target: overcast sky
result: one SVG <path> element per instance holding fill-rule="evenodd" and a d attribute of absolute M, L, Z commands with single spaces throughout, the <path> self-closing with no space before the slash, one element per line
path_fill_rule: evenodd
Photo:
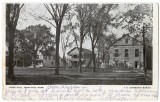
<path fill-rule="evenodd" d="M 37 20 L 32 16 L 31 15 L 31 14 L 36 15 L 38 15 L 50 17 L 50 15 L 46 9 L 43 4 L 37 4 L 31 3 L 33 4 L 25 4 L 25 5 L 20 14 L 19 21 L 17 27 L 17 29 L 24 29 L 29 26 L 32 25 L 38 25 L 36 24 L 46 25 L 46 26 L 51 28 L 51 33 L 54 34 L 55 34 L 55 28 L 47 22 L 43 20 Z M 114 11 L 109 12 L 113 15 L 115 15 L 121 12 L 124 12 L 130 9 L 133 9 L 134 7 L 135 6 L 127 7 L 125 6 L 127 5 L 121 4 L 119 5 L 117 10 L 113 12 Z M 117 37 L 119 37 L 123 35 L 121 34 L 127 33 L 129 32 L 120 28 L 116 29 L 111 27 L 108 29 L 113 32 L 113 33 L 117 35 Z M 90 39 L 88 39 L 83 43 L 83 47 L 89 49 L 91 49 L 91 46 Z M 62 56 L 62 52 L 61 43 L 60 46 L 60 56 Z M 68 50 L 67 48 L 67 52 L 71 49 L 70 47 Z M 73 45 L 72 48 L 77 46 Z M 74 38 L 69 38 L 72 39 Z"/>

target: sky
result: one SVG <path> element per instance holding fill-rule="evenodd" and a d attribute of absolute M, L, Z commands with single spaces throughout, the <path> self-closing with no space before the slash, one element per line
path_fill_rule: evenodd
<path fill-rule="evenodd" d="M 25 4 L 25 5 L 22 10 L 20 14 L 19 20 L 18 22 L 17 29 L 21 30 L 26 28 L 27 27 L 31 25 L 36 25 L 40 24 L 42 25 L 46 25 L 46 26 L 51 28 L 51 33 L 54 34 L 55 34 L 55 29 L 52 25 L 47 22 L 43 20 L 38 19 L 40 20 L 34 19 L 36 18 L 32 15 L 39 16 L 44 16 L 51 17 L 47 10 L 46 9 L 43 4 L 31 3 L 33 4 Z M 125 7 L 127 6 L 123 4 L 121 4 L 117 7 L 119 8 L 115 11 L 116 10 L 110 12 L 113 16 L 119 13 L 125 12 L 130 9 L 131 9 L 135 8 L 133 6 L 129 7 Z M 124 34 L 129 32 L 124 29 L 118 28 L 116 28 L 116 29 L 112 27 L 109 27 L 109 30 L 113 32 L 113 33 L 117 35 L 117 37 L 121 37 Z M 91 49 L 91 44 L 90 39 L 86 39 L 84 43 L 83 44 L 83 48 Z M 62 47 L 60 43 L 60 55 L 62 58 Z M 71 48 L 68 48 L 66 52 L 68 52 Z M 69 38 L 72 40 L 73 40 L 73 37 Z M 77 46 L 73 45 L 72 48 L 75 47 Z"/>

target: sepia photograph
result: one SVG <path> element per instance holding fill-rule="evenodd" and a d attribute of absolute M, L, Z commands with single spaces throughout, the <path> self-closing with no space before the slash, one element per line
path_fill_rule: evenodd
<path fill-rule="evenodd" d="M 5 6 L 5 39 L 5 84 L 8 85 L 152 85 L 153 83 L 153 10 L 153 4 L 135 4 L 123 3 L 119 4 L 111 3 L 83 3 L 79 4 L 63 3 L 6 3 Z"/>

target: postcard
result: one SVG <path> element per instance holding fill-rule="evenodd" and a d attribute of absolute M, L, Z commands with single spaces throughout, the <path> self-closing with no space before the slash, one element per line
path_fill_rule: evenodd
<path fill-rule="evenodd" d="M 130 101 L 141 100 L 146 101 L 150 100 L 152 101 L 158 99 L 158 50 L 158 33 L 159 27 L 158 22 L 158 4 L 152 3 L 108 3 L 53 3 L 47 2 L 31 3 L 24 3 L 3 3 L 3 41 L 3 75 L 2 73 L 3 81 L 3 99 L 12 101 L 19 100 L 62 100 L 66 101 L 73 100 L 75 101 L 80 100 L 119 101 Z"/>

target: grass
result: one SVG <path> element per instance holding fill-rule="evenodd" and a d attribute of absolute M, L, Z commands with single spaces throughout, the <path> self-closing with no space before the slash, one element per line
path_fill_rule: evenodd
<path fill-rule="evenodd" d="M 65 69 L 61 68 L 60 71 L 61 74 L 59 75 L 54 75 L 54 68 L 35 68 L 37 69 L 31 68 L 15 68 L 15 73 L 16 77 L 15 81 L 10 81 L 7 77 L 6 84 L 9 85 L 53 85 L 57 84 L 62 85 L 60 84 L 67 85 L 72 85 L 76 84 L 83 85 L 151 85 L 152 83 L 152 75 L 148 75 L 146 81 L 142 71 L 132 70 L 120 70 L 104 69 L 100 69 L 95 72 L 92 72 L 92 69 L 86 68 L 84 69 L 83 67 L 83 73 L 79 73 L 78 71 L 79 70 L 75 68 Z M 150 74 L 152 74 L 151 72 Z"/>

